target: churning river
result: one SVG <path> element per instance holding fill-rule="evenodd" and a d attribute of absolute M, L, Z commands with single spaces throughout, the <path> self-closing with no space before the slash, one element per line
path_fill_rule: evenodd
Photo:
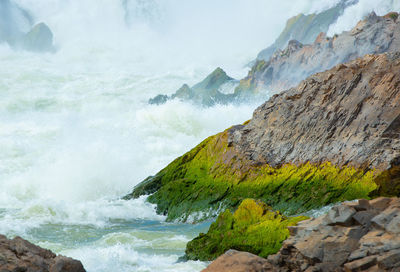
<path fill-rule="evenodd" d="M 187 242 L 208 228 L 209 222 L 199 224 L 167 223 L 164 217 L 155 213 L 155 207 L 145 202 L 145 198 L 128 201 L 121 200 L 138 182 L 155 173 L 208 136 L 249 119 L 258 104 L 230 105 L 205 108 L 177 101 L 158 106 L 146 104 L 148 99 L 160 93 L 172 93 L 184 83 L 191 85 L 198 82 L 219 65 L 230 75 L 239 79 L 245 76 L 248 70 L 245 66 L 262 49 L 272 42 L 283 28 L 287 18 L 300 12 L 310 12 L 323 10 L 339 1 L 298 1 L 224 0 L 219 1 L 169 0 L 99 0 L 20 0 L 15 2 L 29 11 L 37 22 L 45 22 L 53 31 L 57 49 L 55 53 L 38 54 L 13 50 L 4 44 L 0 44 L 0 232 L 10 237 L 17 235 L 56 252 L 81 260 L 88 271 L 199 271 L 207 265 L 202 262 L 177 263 L 178 256 L 182 256 Z M 344 17 L 342 24 L 348 23 Z"/>

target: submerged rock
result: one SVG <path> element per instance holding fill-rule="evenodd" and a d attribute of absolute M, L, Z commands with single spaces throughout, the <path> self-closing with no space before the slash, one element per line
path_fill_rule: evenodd
<path fill-rule="evenodd" d="M 320 33 L 313 43 L 309 44 L 303 44 L 294 40 L 290 41 L 288 45 L 285 49 L 276 51 L 268 60 L 262 59 L 257 61 L 253 66 L 247 77 L 241 80 L 239 85 L 235 90 L 235 95 L 239 99 L 268 91 L 271 93 L 277 93 L 296 85 L 302 80 L 314 73 L 323 71 L 329 69 L 338 64 L 347 62 L 353 60 L 366 54 L 377 54 L 387 52 L 397 52 L 400 48 L 400 21 L 397 13 L 390 13 L 389 15 L 380 17 L 373 13 L 361 21 L 351 30 L 342 33 L 333 37 L 327 37 L 325 33 Z"/>
<path fill-rule="evenodd" d="M 47 271 L 52 272 L 86 272 L 81 262 L 65 256 L 58 255 L 58 256 L 49 250 L 41 248 L 19 237 L 17 237 L 11 240 L 0 234 L 0 271 L 4 272 L 9 271 L 16 271 L 43 272 Z"/>
<path fill-rule="evenodd" d="M 327 215 L 300 222 L 297 226 L 289 226 L 291 237 L 284 242 L 279 252 L 264 259 L 245 253 L 228 251 L 212 263 L 204 272 L 243 271 L 343 271 L 400 271 L 400 213 L 400 198 L 379 198 L 371 201 L 361 200 L 351 203 L 345 203 L 332 208 Z M 353 210 L 348 218 L 348 224 L 342 225 L 342 214 L 337 211 Z M 386 222 L 381 224 L 376 222 Z"/>
<path fill-rule="evenodd" d="M 304 216 L 292 217 L 287 217 L 273 210 L 262 202 L 250 199 L 246 199 L 240 204 L 238 208 L 233 214 L 228 210 L 220 214 L 214 223 L 212 223 L 207 233 L 201 234 L 187 244 L 185 259 L 206 261 L 213 260 L 226 251 L 230 249 L 241 250 L 256 254 L 263 257 L 276 253 L 281 247 L 283 241 L 289 237 L 288 226 L 293 226 L 300 221 L 308 218 Z"/>
<path fill-rule="evenodd" d="M 169 99 L 178 99 L 184 101 L 188 101 L 196 103 L 205 106 L 211 106 L 215 104 L 225 104 L 233 101 L 234 96 L 233 98 L 232 94 L 225 94 L 220 91 L 221 87 L 228 83 L 234 82 L 235 80 L 227 75 L 225 71 L 218 67 L 217 69 L 216 69 L 201 82 L 191 87 L 185 84 L 173 94 L 171 96 L 163 95 L 159 95 L 149 100 L 149 104 L 162 104 L 166 103 Z"/>
<path fill-rule="evenodd" d="M 260 199 L 269 205 L 288 214 L 294 214 L 340 201 L 371 197 L 377 195 L 400 195 L 400 130 L 400 54 L 388 53 L 379 55 L 369 55 L 351 62 L 337 66 L 328 71 L 311 76 L 297 87 L 274 96 L 255 111 L 251 120 L 242 125 L 238 125 L 205 140 L 189 152 L 178 158 L 153 177 L 136 186 L 128 198 L 146 194 L 153 194 L 147 199 L 152 203 L 157 204 L 157 212 L 168 215 L 168 220 L 181 219 L 185 221 L 188 215 L 195 212 L 224 207 L 235 209 L 244 198 Z"/>

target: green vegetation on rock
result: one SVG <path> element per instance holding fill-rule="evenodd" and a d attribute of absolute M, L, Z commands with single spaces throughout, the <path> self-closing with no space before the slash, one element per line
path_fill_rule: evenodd
<path fill-rule="evenodd" d="M 212 260 L 223 254 L 226 250 L 233 249 L 249 252 L 264 257 L 278 252 L 281 247 L 284 240 L 288 238 L 289 234 L 287 227 L 292 226 L 303 220 L 308 218 L 304 216 L 292 217 L 287 217 L 279 213 L 274 211 L 264 203 L 250 199 L 245 199 L 233 214 L 228 210 L 220 214 L 215 222 L 211 224 L 207 234 L 201 234 L 187 244 L 185 259 L 206 261 Z"/>
<path fill-rule="evenodd" d="M 336 202 L 361 198 L 369 198 L 370 193 L 378 188 L 374 181 L 376 175 L 373 170 L 366 171 L 349 167 L 337 167 L 328 162 L 316 165 L 308 163 L 300 165 L 286 164 L 275 168 L 268 165 L 254 165 L 228 144 L 228 137 L 229 129 L 219 134 L 209 137 L 193 149 L 175 160 L 153 177 L 148 178 L 134 188 L 133 192 L 125 197 L 127 199 L 150 194 L 148 201 L 157 205 L 157 212 L 166 215 L 169 221 L 177 219 L 186 221 L 190 214 L 225 208 L 236 209 L 241 201 L 247 198 L 259 199 L 276 209 L 288 214 L 295 214 L 324 206 Z"/>

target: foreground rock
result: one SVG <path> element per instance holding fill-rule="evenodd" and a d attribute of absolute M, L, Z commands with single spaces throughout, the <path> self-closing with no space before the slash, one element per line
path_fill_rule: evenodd
<path fill-rule="evenodd" d="M 209 265 L 206 269 L 202 270 L 202 272 L 258 272 L 267 271 L 266 268 L 271 266 L 270 265 L 267 260 L 256 255 L 247 252 L 243 252 L 234 250 L 229 250 Z"/>
<path fill-rule="evenodd" d="M 384 16 L 377 16 L 374 12 L 358 23 L 352 30 L 328 38 L 325 33 L 321 33 L 312 44 L 304 44 L 296 40 L 290 41 L 287 47 L 283 50 L 278 49 L 267 61 L 263 59 L 256 62 L 246 78 L 242 79 L 235 91 L 237 97 L 247 97 L 268 91 L 275 93 L 285 90 L 296 85 L 302 80 L 314 73 L 323 71 L 329 69 L 338 64 L 347 62 L 353 60 L 366 54 L 377 54 L 387 52 L 394 52 L 400 50 L 400 20 L 398 14 L 394 12 Z"/>
<path fill-rule="evenodd" d="M 294 226 L 297 222 L 307 219 L 305 216 L 287 217 L 281 214 L 277 211 L 274 211 L 264 203 L 250 199 L 245 199 L 233 214 L 228 210 L 220 214 L 215 222 L 211 224 L 210 228 L 206 234 L 202 233 L 187 244 L 185 259 L 206 261 L 213 260 L 226 251 L 230 249 L 243 250 L 256 254 L 263 257 L 276 253 L 281 247 L 283 242 L 289 235 L 288 226 Z"/>
<path fill-rule="evenodd" d="M 372 197 L 378 195 L 391 195 L 396 196 L 400 194 L 400 54 L 392 54 L 369 55 L 346 64 L 339 65 L 328 71 L 311 76 L 297 87 L 274 96 L 255 111 L 251 120 L 242 125 L 235 126 L 207 139 L 183 156 L 178 158 L 158 173 L 139 184 L 127 198 L 135 198 L 141 195 L 153 194 L 147 200 L 156 204 L 158 213 L 168 214 L 168 221 L 180 218 L 185 221 L 190 213 L 205 212 L 223 207 L 236 208 L 244 198 L 259 199 L 275 209 L 290 214 L 294 214 L 341 201 Z"/>
<path fill-rule="evenodd" d="M 170 96 L 160 94 L 153 98 L 149 99 L 149 104 L 163 104 L 172 99 L 178 99 L 182 101 L 188 101 L 205 106 L 211 106 L 215 104 L 225 104 L 233 101 L 233 94 L 227 94 L 223 93 L 221 89 L 228 84 L 233 84 L 237 81 L 228 76 L 225 71 L 220 68 L 217 68 L 201 82 L 191 87 L 185 84 L 173 94 Z"/>
<path fill-rule="evenodd" d="M 41 248 L 19 237 L 17 237 L 11 240 L 0 234 L 0 271 L 5 272 L 9 271 L 16 272 L 47 272 L 45 271 L 54 272 L 85 272 L 81 262 L 64 256 L 58 255 L 58 256 L 49 250 Z"/>
<path fill-rule="evenodd" d="M 371 201 L 363 200 L 353 203 L 348 203 L 333 207 L 325 216 L 300 222 L 297 226 L 288 227 L 292 236 L 285 241 L 278 254 L 269 256 L 267 260 L 246 253 L 229 251 L 212 263 L 205 271 L 209 272 L 232 271 L 242 272 L 249 271 L 328 271 L 400 271 L 400 198 L 379 198 Z"/>

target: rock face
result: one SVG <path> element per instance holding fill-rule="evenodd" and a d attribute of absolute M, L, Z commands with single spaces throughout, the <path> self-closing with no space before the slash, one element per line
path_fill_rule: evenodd
<path fill-rule="evenodd" d="M 312 74 L 329 69 L 338 64 L 347 62 L 353 60 L 366 54 L 377 54 L 385 52 L 394 52 L 400 49 L 400 20 L 397 13 L 392 13 L 381 17 L 372 12 L 368 17 L 358 23 L 352 30 L 333 37 L 327 37 L 325 33 L 321 33 L 312 44 L 303 44 L 295 40 L 290 41 L 287 47 L 283 50 L 278 50 L 273 54 L 269 60 L 260 60 L 255 63 L 247 77 L 241 80 L 240 85 L 236 88 L 235 93 L 238 97 L 247 97 L 267 90 L 270 92 L 276 93 L 296 85 L 302 80 Z"/>
<path fill-rule="evenodd" d="M 327 214 L 321 217 L 302 221 L 296 226 L 289 227 L 291 237 L 284 242 L 282 247 L 276 255 L 271 255 L 266 259 L 242 252 L 229 251 L 217 259 L 207 268 L 203 271 L 211 272 L 234 271 L 280 271 L 284 272 L 293 271 L 319 271 L 323 272 L 336 271 L 400 271 L 400 198 L 378 198 L 373 200 L 359 200 L 358 202 L 348 203 L 333 207 Z"/>
<path fill-rule="evenodd" d="M 58 256 L 49 250 L 44 249 L 34 245 L 31 243 L 19 237 L 17 237 L 11 240 L 0 234 L 0 271 L 5 272 L 9 271 L 12 272 L 20 271 L 21 272 L 25 271 L 30 272 L 86 272 L 81 263 L 82 262 L 64 256 L 58 255 Z"/>
<path fill-rule="evenodd" d="M 268 61 L 275 51 L 284 49 L 290 40 L 296 40 L 304 44 L 312 43 L 321 32 L 327 32 L 331 24 L 335 23 L 338 18 L 343 14 L 345 8 L 358 2 L 358 0 L 342 0 L 335 6 L 323 12 L 310 14 L 308 15 L 300 14 L 291 18 L 288 20 L 284 29 L 280 35 L 273 44 L 259 53 L 256 60 L 263 60 Z"/>
<path fill-rule="evenodd" d="M 227 84 L 236 82 L 237 81 L 227 75 L 225 71 L 220 68 L 217 68 L 201 82 L 191 87 L 185 84 L 172 95 L 171 96 L 163 95 L 159 95 L 149 100 L 149 104 L 162 104 L 166 102 L 171 99 L 179 99 L 185 101 L 190 101 L 202 105 L 207 106 L 211 106 L 215 104 L 224 104 L 232 101 L 234 97 L 232 94 L 224 94 L 221 90 L 222 87 Z"/>
<path fill-rule="evenodd" d="M 369 55 L 345 64 L 339 65 L 328 71 L 314 75 L 305 80 L 298 86 L 275 96 L 255 110 L 252 119 L 244 124 L 235 126 L 217 135 L 210 137 L 152 177 L 139 184 L 127 198 L 150 194 L 149 201 L 156 204 L 158 213 L 168 214 L 169 221 L 178 218 L 185 220 L 190 213 L 207 211 L 224 207 L 236 208 L 244 198 L 260 199 L 268 205 L 289 214 L 294 214 L 340 201 L 370 197 L 378 195 L 400 195 L 400 125 L 400 53 L 389 53 L 379 55 Z"/>

